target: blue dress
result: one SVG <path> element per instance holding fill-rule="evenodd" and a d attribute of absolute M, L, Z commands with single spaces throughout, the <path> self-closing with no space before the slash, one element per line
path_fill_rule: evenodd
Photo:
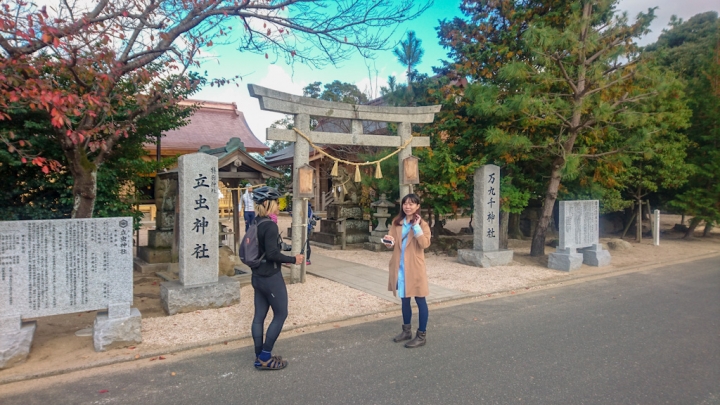
<path fill-rule="evenodd" d="M 422 229 L 419 224 L 413 226 L 407 222 L 407 219 L 404 219 L 402 225 L 402 236 L 400 259 L 398 274 L 397 291 L 398 297 L 405 298 L 405 289 L 404 258 L 405 250 L 407 243 L 409 233 L 412 228 L 415 235 L 422 235 Z"/>

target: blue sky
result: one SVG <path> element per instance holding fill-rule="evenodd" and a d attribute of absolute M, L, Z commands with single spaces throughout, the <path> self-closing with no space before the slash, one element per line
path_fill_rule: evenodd
<path fill-rule="evenodd" d="M 353 83 L 372 97 L 379 95 L 379 88 L 386 85 L 388 75 L 395 75 L 401 82 L 405 80 L 404 67 L 398 63 L 391 51 L 377 52 L 373 61 L 357 56 L 336 66 L 327 66 L 318 70 L 298 63 L 293 66 L 286 65 L 283 59 L 275 61 L 272 56 L 266 60 L 264 56 L 238 52 L 234 46 L 215 46 L 210 52 L 214 56 L 203 63 L 201 70 L 207 70 L 209 77 L 220 77 L 243 76 L 238 87 L 232 84 L 217 88 L 206 87 L 193 97 L 194 99 L 237 103 L 239 110 L 243 112 L 252 131 L 262 141 L 266 140 L 265 129 L 276 120 L 283 118 L 282 114 L 260 111 L 258 100 L 249 96 L 246 84 L 251 83 L 281 91 L 301 95 L 303 87 L 315 81 L 329 83 L 335 80 Z M 419 18 L 396 28 L 391 44 L 395 44 L 404 38 L 407 30 L 415 30 L 417 37 L 421 39 L 425 54 L 418 70 L 422 73 L 432 73 L 432 67 L 439 65 L 438 60 L 446 58 L 446 52 L 438 43 L 435 27 L 441 19 L 451 19 L 460 15 L 458 0 L 435 0 L 434 5 Z M 720 2 L 711 0 L 621 0 L 618 8 L 627 12 L 631 19 L 640 12 L 657 6 L 656 19 L 651 27 L 652 33 L 643 39 L 642 44 L 653 43 L 674 14 L 686 20 L 696 14 L 707 11 L 720 10 Z"/>

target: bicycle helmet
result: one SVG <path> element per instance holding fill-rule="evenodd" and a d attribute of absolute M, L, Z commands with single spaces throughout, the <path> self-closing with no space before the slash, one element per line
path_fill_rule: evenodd
<path fill-rule="evenodd" d="M 281 194 L 273 187 L 264 186 L 253 190 L 253 194 L 252 199 L 257 204 L 261 204 L 268 200 L 276 200 L 280 198 Z"/>

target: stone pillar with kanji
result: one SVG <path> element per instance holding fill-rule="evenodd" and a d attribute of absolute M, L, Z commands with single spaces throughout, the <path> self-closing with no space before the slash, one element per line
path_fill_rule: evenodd
<path fill-rule="evenodd" d="M 464 264 L 481 267 L 491 267 L 509 264 L 513 258 L 513 250 L 499 250 L 500 228 L 500 168 L 495 165 L 485 165 L 475 170 L 474 179 L 474 238 L 473 249 L 458 249 L 458 261 Z"/>
<path fill-rule="evenodd" d="M 196 153 L 181 156 L 178 161 L 179 231 L 178 253 L 179 257 L 179 280 L 161 283 L 161 303 L 166 313 L 170 315 L 197 310 L 230 306 L 240 302 L 240 286 L 238 280 L 226 276 L 218 277 L 218 207 L 217 188 L 219 183 L 217 158 L 205 153 Z"/>

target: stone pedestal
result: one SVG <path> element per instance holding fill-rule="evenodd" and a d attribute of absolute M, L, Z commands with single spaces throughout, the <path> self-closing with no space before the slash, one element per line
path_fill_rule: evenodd
<path fill-rule="evenodd" d="M 101 352 L 109 349 L 142 343 L 141 328 L 141 315 L 138 308 L 127 308 L 131 309 L 127 313 L 111 316 L 113 309 L 98 312 L 93 325 L 93 342 L 95 351 Z"/>
<path fill-rule="evenodd" d="M 492 267 L 504 265 L 513 261 L 513 251 L 511 250 L 483 251 L 479 250 L 461 249 L 458 252 L 458 262 L 468 265 L 479 267 Z"/>
<path fill-rule="evenodd" d="M 325 219 L 321 222 L 321 228 L 319 232 L 313 232 L 310 240 L 322 244 L 338 246 L 342 244 L 341 235 L 337 230 L 339 221 L 335 220 Z M 369 228 L 370 224 L 368 220 L 345 219 L 346 233 L 346 244 L 355 244 L 367 242 L 370 235 Z"/>
<path fill-rule="evenodd" d="M 157 248 L 166 248 L 170 249 L 172 246 L 174 235 L 173 230 L 160 230 L 157 229 L 153 230 L 148 230 L 148 245 Z"/>
<path fill-rule="evenodd" d="M 579 250 L 579 252 L 583 257 L 583 263 L 592 266 L 600 267 L 605 266 L 610 264 L 611 260 L 611 256 L 609 251 L 603 249 L 601 244 L 596 244 L 591 247 L 584 248 Z"/>
<path fill-rule="evenodd" d="M 320 223 L 320 231 L 313 232 L 311 236 L 311 241 L 315 242 L 322 245 L 337 246 L 342 245 L 341 234 L 339 231 L 339 221 L 335 219 L 323 219 Z M 346 244 L 357 244 L 367 242 L 370 235 L 369 229 L 370 225 L 370 221 L 359 219 L 345 219 L 346 235 Z"/>
<path fill-rule="evenodd" d="M 566 249 L 557 249 L 556 252 L 549 254 L 548 259 L 548 268 L 563 271 L 571 271 L 579 269 L 582 265 L 583 261 L 583 254 L 579 253 L 578 254 L 574 248 L 570 248 Z"/>
<path fill-rule="evenodd" d="M 370 236 L 368 237 L 368 241 L 363 244 L 364 249 L 377 252 L 378 251 L 386 251 L 390 250 L 381 242 L 383 236 L 387 235 L 387 231 L 372 231 Z"/>
<path fill-rule="evenodd" d="M 348 204 L 330 204 L 327 208 L 326 214 L 328 219 L 337 219 L 341 218 L 354 219 L 363 219 L 363 212 L 361 207 L 356 205 Z"/>
<path fill-rule="evenodd" d="M 188 287 L 183 285 L 178 281 L 170 281 L 161 283 L 160 294 L 163 308 L 168 315 L 172 315 L 179 313 L 191 312 L 196 310 L 216 308 L 231 306 L 240 302 L 240 281 L 232 278 L 223 276 L 218 278 L 217 283 L 211 283 Z"/>
<path fill-rule="evenodd" d="M 388 201 L 385 194 L 381 194 L 379 200 L 372 203 L 370 207 L 377 209 L 377 212 L 372 215 L 378 220 L 377 226 L 371 233 L 369 237 L 369 241 L 364 244 L 364 248 L 367 250 L 376 251 L 384 251 L 388 250 L 381 241 L 383 236 L 384 236 L 388 233 L 387 220 L 392 216 L 388 213 L 388 209 L 394 207 L 394 204 Z"/>
<path fill-rule="evenodd" d="M 157 272 L 167 271 L 168 264 L 178 261 L 177 254 L 173 255 L 174 231 L 176 216 L 175 212 L 178 193 L 178 178 L 177 173 L 160 173 L 156 179 L 155 188 L 155 198 L 157 211 L 155 224 L 156 229 L 148 231 L 148 246 L 137 246 L 137 255 L 133 260 L 133 270 L 143 274 L 153 274 Z"/>
<path fill-rule="evenodd" d="M 30 351 L 36 326 L 36 321 L 22 322 L 19 317 L 10 319 L 0 319 L 0 369 L 8 368 L 16 365 L 25 362 Z"/>

